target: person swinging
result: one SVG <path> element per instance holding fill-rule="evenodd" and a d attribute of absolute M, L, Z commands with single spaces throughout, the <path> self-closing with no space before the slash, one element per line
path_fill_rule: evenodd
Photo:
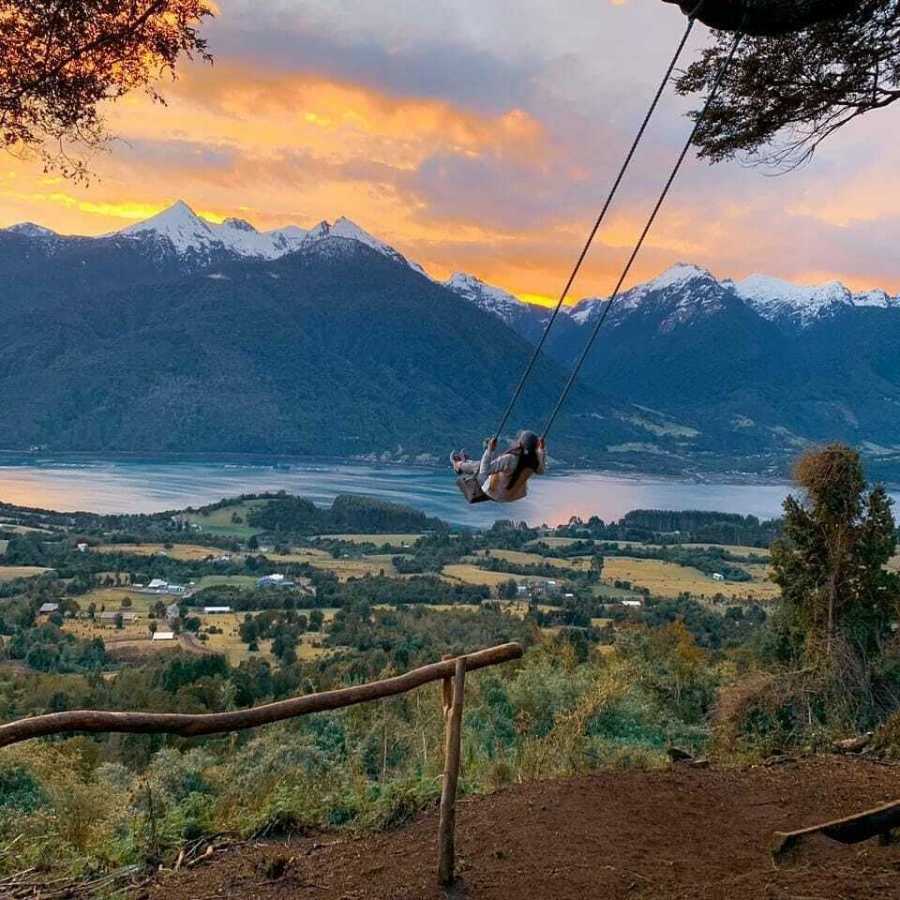
<path fill-rule="evenodd" d="M 532 475 L 543 475 L 546 470 L 546 460 L 544 440 L 531 431 L 521 431 L 513 443 L 502 453 L 497 455 L 497 438 L 490 438 L 485 443 L 485 449 L 480 462 L 469 459 L 463 451 L 454 451 L 450 458 L 451 464 L 458 477 L 456 483 L 470 504 L 488 501 L 503 502 L 513 502 L 527 497 L 527 484 Z"/>

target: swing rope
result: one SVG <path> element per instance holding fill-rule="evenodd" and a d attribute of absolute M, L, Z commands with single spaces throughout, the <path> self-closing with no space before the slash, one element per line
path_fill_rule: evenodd
<path fill-rule="evenodd" d="M 494 441 L 499 438 L 529 378 L 544 345 L 587 255 L 629 167 L 693 29 L 696 17 L 706 0 L 700 0 L 689 17 L 688 24 L 662 80 L 614 182 L 600 213 L 591 231 L 539 340 L 498 426 L 494 435 Z"/>
<path fill-rule="evenodd" d="M 541 440 L 545 439 L 566 399 L 593 345 L 598 334 L 618 296 L 668 194 L 703 122 L 744 37 L 744 32 L 738 32 L 728 55 L 720 67 L 711 90 L 688 138 L 643 230 L 633 251 L 583 351 L 564 388 L 562 393 L 541 434 Z"/>

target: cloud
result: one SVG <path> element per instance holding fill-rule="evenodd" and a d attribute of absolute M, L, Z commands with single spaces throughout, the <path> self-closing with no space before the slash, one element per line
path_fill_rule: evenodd
<path fill-rule="evenodd" d="M 176 83 L 164 86 L 165 108 L 134 94 L 109 107 L 110 127 L 126 139 L 94 162 L 99 178 L 88 188 L 48 183 L 37 162 L 0 164 L 0 225 L 28 218 L 65 230 L 99 233 L 120 226 L 123 219 L 181 197 L 216 216 L 239 215 L 264 228 L 349 215 L 440 276 L 464 269 L 521 294 L 554 295 L 575 259 L 684 23 L 677 10 L 655 3 L 598 4 L 592 0 L 521 0 L 513 7 L 504 0 L 408 0 L 393 4 L 361 4 L 356 0 L 222 0 L 220 15 L 208 32 L 217 63 L 190 65 Z M 635 267 L 634 279 L 650 277 L 677 260 L 697 262 L 724 276 L 760 271 L 791 278 L 842 278 L 858 286 L 878 285 L 900 292 L 900 257 L 895 251 L 900 203 L 900 155 L 889 112 L 867 117 L 827 143 L 812 165 L 778 180 L 732 163 L 713 167 L 689 159 Z M 576 289 L 578 296 L 609 291 L 691 126 L 683 115 L 692 104 L 667 92 Z M 689 53 L 706 40 L 699 28 Z"/>

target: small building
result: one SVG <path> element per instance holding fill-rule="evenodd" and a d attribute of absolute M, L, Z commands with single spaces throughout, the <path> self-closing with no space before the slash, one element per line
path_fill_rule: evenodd
<path fill-rule="evenodd" d="M 720 582 L 724 582 L 726 580 L 724 575 L 720 573 L 714 573 L 712 577 L 714 581 Z"/>
<path fill-rule="evenodd" d="M 641 600 L 637 599 L 622 599 L 622 605 L 627 607 L 634 608 L 641 608 L 643 604 Z"/>
<path fill-rule="evenodd" d="M 152 636 L 152 641 L 170 641 L 175 639 L 175 634 L 171 631 L 155 631 Z"/>
<path fill-rule="evenodd" d="M 148 583 L 147 588 L 149 590 L 162 591 L 166 590 L 168 586 L 167 582 L 161 579 L 155 578 Z"/>
<path fill-rule="evenodd" d="M 530 592 L 532 597 L 547 596 L 558 596 L 561 592 L 561 586 L 558 581 L 551 579 L 547 579 L 541 581 L 535 582 L 530 585 Z"/>
<path fill-rule="evenodd" d="M 82 553 L 87 552 L 89 545 L 83 542 L 81 542 L 76 545 L 78 551 Z"/>
<path fill-rule="evenodd" d="M 270 587 L 276 587 L 285 588 L 294 587 L 294 582 L 289 580 L 282 573 L 274 573 L 262 577 L 257 580 L 257 586 L 261 588 Z"/>
<path fill-rule="evenodd" d="M 207 606 L 203 608 L 204 614 L 209 615 L 225 614 L 230 613 L 232 610 L 230 606 Z"/>
<path fill-rule="evenodd" d="M 59 611 L 59 604 L 55 603 L 49 603 L 49 602 L 41 605 L 38 611 L 38 615 L 50 615 Z"/>

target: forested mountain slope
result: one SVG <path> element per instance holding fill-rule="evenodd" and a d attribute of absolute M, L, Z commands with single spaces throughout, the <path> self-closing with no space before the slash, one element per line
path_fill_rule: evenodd
<path fill-rule="evenodd" d="M 114 289 L 109 281 L 70 279 L 66 290 L 37 271 L 30 284 L 0 296 L 4 339 L 0 348 L 0 415 L 3 447 L 46 445 L 51 449 L 293 453 L 334 455 L 379 454 L 388 451 L 434 454 L 464 444 L 473 449 L 494 426 L 531 349 L 506 325 L 406 265 L 356 240 L 328 235 L 303 249 L 272 261 L 230 260 L 194 273 L 153 263 L 154 271 L 127 269 L 131 283 Z M 638 433 L 597 397 L 581 389 L 574 401 L 591 414 L 570 424 L 569 440 L 599 451 L 606 443 L 632 439 Z M 540 364 L 516 422 L 531 422 L 548 410 L 563 382 L 562 370 L 548 362 Z M 61 280 L 67 262 L 53 263 Z"/>
<path fill-rule="evenodd" d="M 0 231 L 0 422 L 0 449 L 179 452 L 250 452 L 437 461 L 454 445 L 476 451 L 483 436 L 492 432 L 550 313 L 462 272 L 440 284 L 387 244 L 346 219 L 261 233 L 244 221 L 206 222 L 180 202 L 149 220 L 101 238 L 66 237 L 30 224 Z M 837 283 L 806 288 L 761 275 L 730 282 L 694 266 L 680 265 L 618 297 L 552 437 L 555 461 L 677 473 L 714 469 L 783 473 L 787 458 L 811 443 L 840 439 L 862 447 L 880 477 L 900 476 L 900 302 L 881 290 L 854 293 Z M 564 308 L 509 428 L 540 427 L 607 302 L 601 297 Z"/>

